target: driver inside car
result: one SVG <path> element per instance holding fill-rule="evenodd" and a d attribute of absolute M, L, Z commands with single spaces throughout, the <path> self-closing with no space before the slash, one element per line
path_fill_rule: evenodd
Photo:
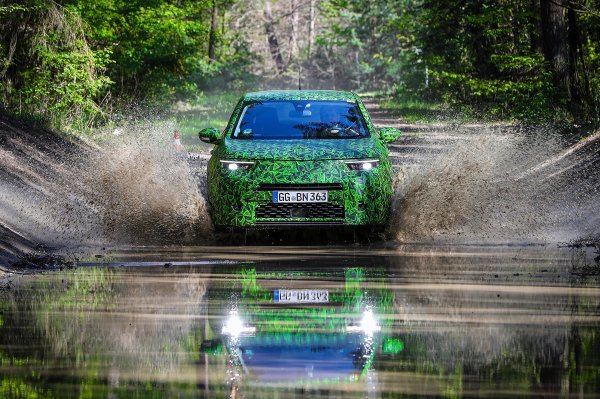
<path fill-rule="evenodd" d="M 333 106 L 326 106 L 321 107 L 320 112 L 321 123 L 325 126 L 328 135 L 335 136 L 355 136 L 360 135 L 352 128 L 353 124 L 349 123 L 347 115 L 341 115 L 337 108 Z"/>

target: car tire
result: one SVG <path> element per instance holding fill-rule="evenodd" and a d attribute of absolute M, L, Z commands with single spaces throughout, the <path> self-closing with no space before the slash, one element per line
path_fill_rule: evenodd
<path fill-rule="evenodd" d="M 382 242 L 386 240 L 385 234 L 386 226 L 375 225 L 371 226 L 362 226 L 354 228 L 354 239 L 355 243 L 364 244 L 370 244 L 380 242 Z"/>

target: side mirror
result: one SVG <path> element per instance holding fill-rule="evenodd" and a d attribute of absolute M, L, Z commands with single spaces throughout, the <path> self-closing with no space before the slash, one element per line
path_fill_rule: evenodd
<path fill-rule="evenodd" d="M 200 353 L 204 353 L 210 355 L 218 355 L 222 353 L 222 349 L 223 345 L 221 341 L 217 340 L 205 340 L 201 343 L 200 352 Z"/>
<path fill-rule="evenodd" d="M 220 134 L 218 129 L 214 128 L 204 128 L 206 129 L 202 129 L 199 133 L 199 136 L 200 140 L 206 143 L 214 144 L 218 144 L 221 141 L 219 137 Z"/>
<path fill-rule="evenodd" d="M 382 340 L 382 351 L 387 354 L 391 354 L 395 355 L 399 353 L 404 349 L 405 345 L 401 338 L 393 337 L 389 337 Z"/>
<path fill-rule="evenodd" d="M 384 127 L 380 129 L 379 133 L 381 141 L 385 144 L 393 142 L 399 139 L 401 135 L 401 131 L 395 128 L 391 127 Z"/>

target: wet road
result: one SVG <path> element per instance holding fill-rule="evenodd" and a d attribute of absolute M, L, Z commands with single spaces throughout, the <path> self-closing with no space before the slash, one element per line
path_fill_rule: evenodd
<path fill-rule="evenodd" d="M 468 396 L 596 397 L 600 391 L 600 280 L 592 251 L 536 246 L 489 247 L 479 246 L 381 246 L 368 247 L 207 247 L 129 248 L 91 257 L 76 269 L 13 278 L 0 297 L 0 397 L 134 397 L 279 398 L 320 397 L 369 398 L 427 396 L 451 397 Z"/>

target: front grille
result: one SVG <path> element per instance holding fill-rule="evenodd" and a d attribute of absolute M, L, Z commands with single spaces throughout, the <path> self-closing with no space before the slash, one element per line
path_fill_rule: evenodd
<path fill-rule="evenodd" d="M 333 218 L 332 220 L 322 221 L 313 221 L 309 220 L 295 221 L 280 220 L 274 221 L 265 220 L 267 221 L 257 220 L 256 225 L 257 226 L 268 228 L 274 228 L 303 227 L 317 227 L 344 226 L 344 219 L 340 219 L 334 220 Z"/>
<path fill-rule="evenodd" d="M 257 207 L 255 214 L 256 218 L 345 218 L 345 211 L 343 206 L 330 203 L 268 203 Z"/>
<path fill-rule="evenodd" d="M 342 184 L 338 183 L 311 183 L 307 184 L 297 183 L 260 183 L 257 191 L 265 191 L 288 190 L 343 190 Z"/>

